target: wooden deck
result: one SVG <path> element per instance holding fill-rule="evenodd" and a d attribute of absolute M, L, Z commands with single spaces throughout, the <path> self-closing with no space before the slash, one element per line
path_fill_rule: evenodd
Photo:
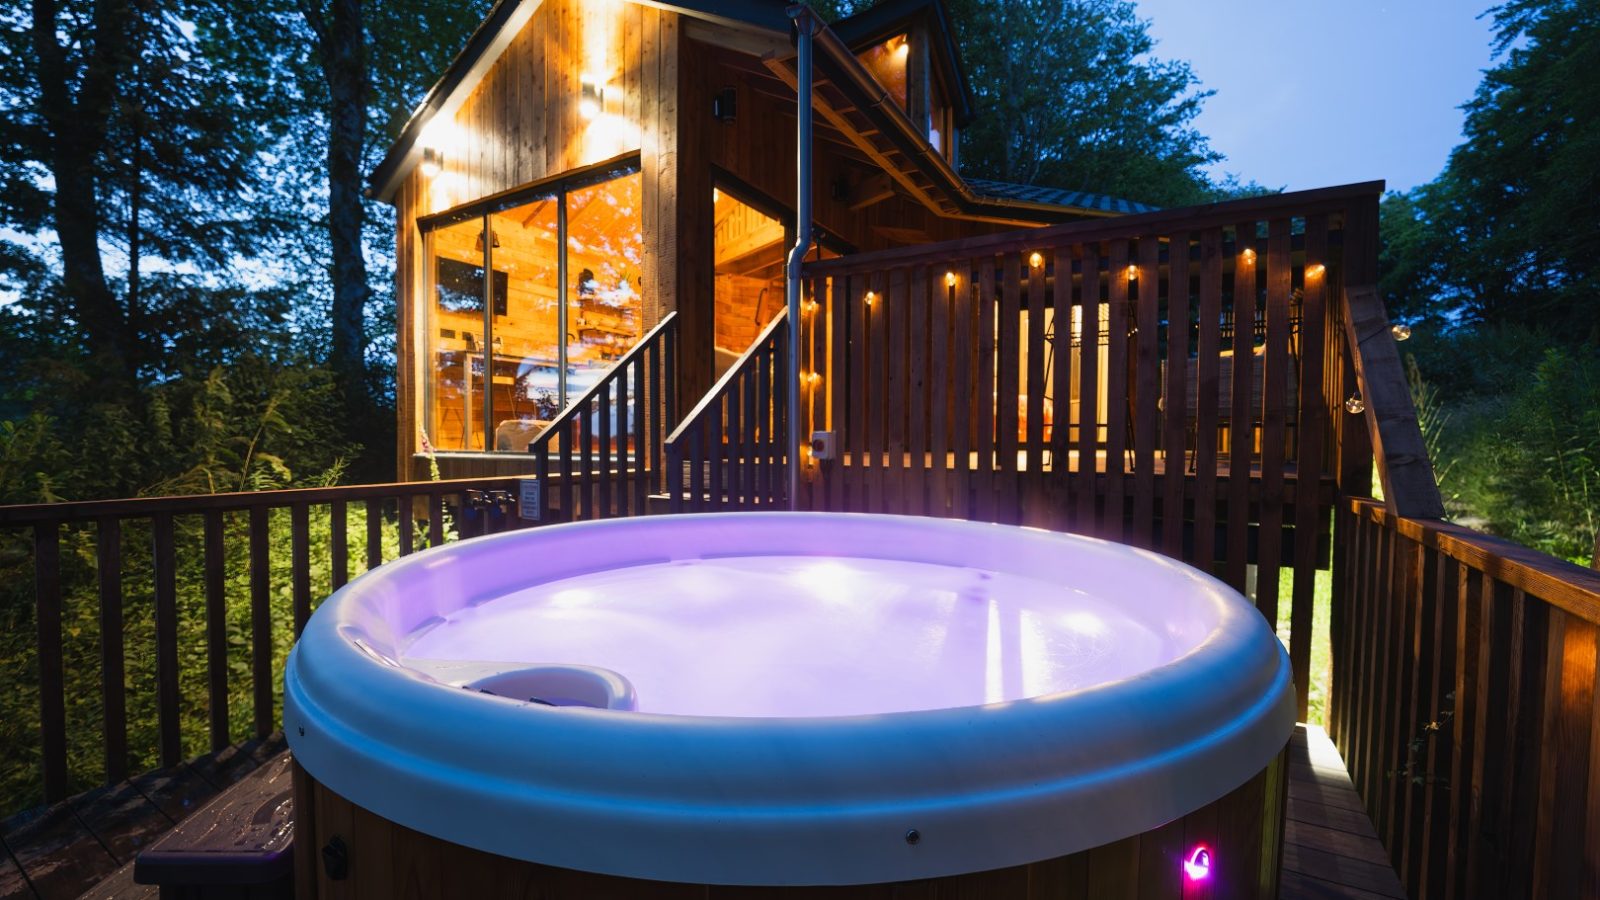
<path fill-rule="evenodd" d="M 1353 785 L 1338 751 L 1321 726 L 1299 725 L 1290 744 L 1289 793 L 1280 897 L 1284 900 L 1374 900 L 1407 897 Z"/>
<path fill-rule="evenodd" d="M 7 854 L 0 856 L 0 898 L 50 899 L 155 896 L 156 890 L 132 885 L 130 863 L 134 855 L 190 811 L 282 749 L 281 734 L 268 740 L 247 743 L 195 760 L 177 769 L 152 773 L 113 787 L 99 789 L 38 812 L 17 816 L 0 826 Z M 1281 894 L 1282 900 L 1366 900 L 1406 897 L 1332 743 L 1320 726 L 1298 726 L 1290 747 L 1290 781 Z"/>
<path fill-rule="evenodd" d="M 96 789 L 47 807 L 18 814 L 0 825 L 0 899 L 65 900 L 79 896 L 115 874 L 122 875 L 131 886 L 131 862 L 135 855 L 195 809 L 286 747 L 281 732 L 263 740 L 253 740 L 193 759 L 183 765 L 151 772 L 117 784 Z M 118 872 L 126 865 L 130 872 Z"/>

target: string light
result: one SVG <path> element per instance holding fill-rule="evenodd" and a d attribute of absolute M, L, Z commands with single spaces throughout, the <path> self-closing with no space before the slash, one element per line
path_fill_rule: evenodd
<path fill-rule="evenodd" d="M 1365 411 L 1365 402 L 1359 391 L 1351 394 L 1349 398 L 1345 401 L 1345 407 L 1348 412 L 1352 414 L 1359 414 Z"/>
<path fill-rule="evenodd" d="M 1396 342 L 1408 340 L 1412 334 L 1412 329 L 1409 325 L 1402 323 L 1394 323 L 1391 328 L 1391 332 Z"/>
<path fill-rule="evenodd" d="M 1044 260 L 1042 256 L 1039 252 L 1033 252 L 1029 259 L 1030 268 L 1038 268 L 1042 267 Z"/>

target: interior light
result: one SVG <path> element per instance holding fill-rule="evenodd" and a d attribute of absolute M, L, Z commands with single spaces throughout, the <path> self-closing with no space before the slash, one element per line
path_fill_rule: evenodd
<path fill-rule="evenodd" d="M 429 178 L 435 177 L 442 171 L 443 159 L 441 151 L 433 147 L 423 147 L 420 169 L 423 175 Z"/>
<path fill-rule="evenodd" d="M 898 59 L 903 60 L 906 58 L 909 52 L 909 40 L 905 38 L 900 38 L 898 45 L 894 47 L 893 51 Z"/>
<path fill-rule="evenodd" d="M 1199 845 L 1194 848 L 1183 863 L 1184 872 L 1190 881 L 1196 882 L 1208 879 L 1211 873 L 1211 854 L 1208 848 L 1203 845 Z"/>

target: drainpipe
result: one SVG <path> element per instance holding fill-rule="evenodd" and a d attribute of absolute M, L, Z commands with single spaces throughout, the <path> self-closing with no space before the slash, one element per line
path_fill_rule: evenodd
<path fill-rule="evenodd" d="M 801 390 L 799 364 L 802 282 L 802 263 L 811 246 L 812 216 L 812 63 L 813 37 L 821 27 L 814 12 L 800 3 L 788 7 L 787 12 L 792 20 L 797 50 L 797 182 L 795 242 L 788 255 L 786 269 L 786 296 L 788 320 L 788 368 L 786 373 L 788 405 L 788 507 L 792 510 L 798 509 L 801 435 L 797 433 L 801 415 Z"/>

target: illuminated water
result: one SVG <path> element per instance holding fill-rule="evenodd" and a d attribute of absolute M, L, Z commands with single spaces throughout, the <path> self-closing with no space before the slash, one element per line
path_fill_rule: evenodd
<path fill-rule="evenodd" d="M 1180 657 L 1196 645 L 1204 633 L 1148 611 L 1162 607 L 1145 597 L 1095 596 L 1062 583 L 971 568 L 899 561 L 780 556 L 746 556 L 631 567 L 537 585 L 453 613 L 442 622 L 411 636 L 402 650 L 404 661 L 474 660 L 595 666 L 618 671 L 635 685 L 639 712 L 736 717 L 839 716 L 980 705 L 1086 688 L 1139 675 Z"/>

